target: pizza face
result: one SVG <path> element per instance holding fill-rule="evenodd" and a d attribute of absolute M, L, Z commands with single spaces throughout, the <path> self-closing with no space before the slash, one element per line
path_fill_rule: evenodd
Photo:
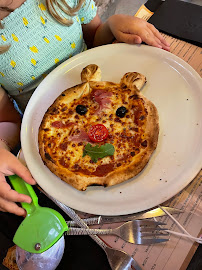
<path fill-rule="evenodd" d="M 134 77 L 138 77 L 136 73 L 128 73 L 122 79 L 120 84 L 108 82 L 95 81 L 91 80 L 83 83 L 70 89 L 65 90 L 56 100 L 46 113 L 41 124 L 39 131 L 39 148 L 40 154 L 46 166 L 60 178 L 79 190 L 84 190 L 90 185 L 100 185 L 109 186 L 117 184 L 126 180 L 136 175 L 144 168 L 156 146 L 158 138 L 158 115 L 155 106 L 142 95 L 134 84 Z M 84 78 L 85 68 L 82 74 Z M 133 81 L 131 86 L 131 76 Z"/>

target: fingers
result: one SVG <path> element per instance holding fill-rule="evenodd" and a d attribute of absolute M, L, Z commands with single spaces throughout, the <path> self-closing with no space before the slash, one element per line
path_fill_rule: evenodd
<path fill-rule="evenodd" d="M 1 182 L 0 197 L 6 200 L 14 202 L 24 202 L 31 203 L 31 201 L 32 201 L 30 197 L 24 194 L 21 194 L 16 191 L 12 189 L 11 189 L 10 185 L 6 182 Z"/>
<path fill-rule="evenodd" d="M 149 45 L 154 46 L 160 48 L 162 48 L 162 44 L 160 40 L 157 38 L 155 36 L 151 30 L 149 29 L 148 29 L 144 32 L 142 40 Z"/>
<path fill-rule="evenodd" d="M 151 25 L 153 30 L 153 31 L 148 27 L 144 29 L 143 29 L 137 34 L 126 33 L 122 32 L 118 32 L 116 35 L 118 41 L 124 42 L 130 44 L 140 44 L 143 42 L 144 42 L 149 45 L 152 46 L 167 50 L 168 51 L 170 50 L 170 46 L 169 45 L 155 27 Z"/>
<path fill-rule="evenodd" d="M 141 35 L 143 42 L 147 43 L 148 45 L 164 49 L 169 51 L 170 50 L 170 46 L 165 45 L 165 41 L 163 44 L 162 41 L 158 38 L 159 37 L 154 34 L 156 33 L 154 33 L 148 28 L 143 31 Z"/>
<path fill-rule="evenodd" d="M 19 161 L 18 165 L 17 162 L 13 168 L 13 172 L 22 178 L 23 180 L 32 185 L 36 184 L 36 182 L 33 178 L 27 167 L 25 167 L 19 160 L 18 163 Z"/>
<path fill-rule="evenodd" d="M 36 184 L 36 182 L 33 178 L 29 171 L 14 155 L 9 152 L 5 150 L 1 150 L 0 157 L 0 172 L 1 172 L 5 175 L 11 175 L 16 174 L 19 176 L 28 183 L 34 185 L 32 184 Z"/>
<path fill-rule="evenodd" d="M 7 183 L 3 175 L 1 173 L 0 178 L 0 197 L 5 200 L 15 202 L 24 202 L 31 203 L 31 198 L 29 196 L 22 194 L 21 194 L 16 191 L 12 189 L 11 189 L 10 185 Z"/>
<path fill-rule="evenodd" d="M 0 178 L 0 211 L 7 212 L 9 212 L 20 216 L 24 216 L 26 215 L 26 211 L 22 208 L 18 206 L 15 202 L 24 202 L 31 203 L 31 198 L 28 196 L 23 194 L 19 194 L 19 193 L 11 189 L 10 185 L 7 183 L 3 175 L 1 173 Z"/>
<path fill-rule="evenodd" d="M 170 49 L 170 45 L 164 38 L 160 33 L 152 24 L 148 23 L 148 25 L 147 25 L 149 29 L 150 29 L 154 36 L 157 42 L 158 39 L 158 43 L 161 44 L 162 48 L 169 51 Z"/>
<path fill-rule="evenodd" d="M 10 202 L 0 197 L 0 211 L 5 212 L 7 212 L 15 214 L 19 216 L 25 216 L 26 214 L 26 212 L 23 208 L 19 207 L 16 203 L 12 202 Z"/>
<path fill-rule="evenodd" d="M 142 40 L 140 36 L 136 35 L 131 35 L 130 40 L 131 38 L 131 44 L 141 44 L 142 42 Z"/>
<path fill-rule="evenodd" d="M 148 44 L 149 45 L 164 49 L 169 51 L 170 50 L 170 46 L 169 44 L 164 38 L 158 30 L 151 24 L 142 19 L 136 17 L 120 14 L 119 14 L 111 16 L 108 20 L 108 25 L 110 29 L 111 32 L 114 36 L 119 42 L 123 42 L 131 44 L 138 44 L 142 42 L 144 42 Z"/>
<path fill-rule="evenodd" d="M 31 203 L 31 198 L 25 194 L 21 194 L 11 188 L 11 187 L 7 182 L 5 178 L 5 175 L 11 175 L 16 174 L 20 176 L 20 177 L 30 184 L 35 184 L 36 182 L 35 181 L 28 170 L 14 155 L 9 152 L 5 150 L 5 151 L 1 149 L 0 156 L 0 211 L 8 212 L 13 213 L 17 215 L 24 216 L 26 215 L 26 211 L 17 205 L 16 202 L 21 202 Z"/>
<path fill-rule="evenodd" d="M 170 45 L 164 38 L 160 33 L 152 24 L 148 23 L 148 26 L 150 29 L 154 34 L 161 42 L 162 43 L 166 46 L 169 47 Z"/>
<path fill-rule="evenodd" d="M 142 42 L 142 40 L 140 36 L 133 34 L 135 35 L 125 33 L 121 32 L 123 33 L 120 33 L 117 39 L 119 39 L 117 40 L 128 44 L 141 44 Z"/>

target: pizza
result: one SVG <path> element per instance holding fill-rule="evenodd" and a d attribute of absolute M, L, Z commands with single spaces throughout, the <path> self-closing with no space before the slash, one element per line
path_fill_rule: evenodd
<path fill-rule="evenodd" d="M 107 187 L 118 184 L 132 178 L 141 172 L 148 162 L 157 145 L 159 130 L 159 121 L 157 109 L 154 104 L 142 95 L 140 91 L 146 82 L 146 77 L 138 72 L 128 72 L 121 78 L 120 83 L 116 83 L 107 81 L 101 81 L 101 70 L 97 65 L 92 64 L 85 67 L 81 73 L 81 79 L 82 83 L 63 91 L 60 95 L 48 109 L 45 114 L 40 125 L 38 137 L 39 148 L 39 152 L 44 163 L 55 175 L 78 190 L 83 191 L 89 186 L 98 185 Z"/>

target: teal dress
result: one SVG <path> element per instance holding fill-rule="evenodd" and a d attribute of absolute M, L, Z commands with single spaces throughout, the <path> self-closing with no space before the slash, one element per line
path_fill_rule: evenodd
<path fill-rule="evenodd" d="M 12 97 L 16 100 L 23 111 L 33 91 L 46 75 L 58 65 L 69 58 L 87 49 L 83 37 L 82 28 L 82 24 L 88 24 L 96 15 L 97 9 L 93 0 L 86 0 L 82 7 L 72 19 L 74 23 L 70 26 L 64 26 L 57 22 L 49 13 L 44 0 L 37 1 L 35 0 L 26 0 L 23 4 L 8 16 L 1 21 L 5 28 L 0 30 L 0 45 L 11 44 L 10 50 L 0 56 L 0 84 L 8 93 Z M 72 7 L 77 4 L 77 0 L 68 0 L 68 4 Z"/>

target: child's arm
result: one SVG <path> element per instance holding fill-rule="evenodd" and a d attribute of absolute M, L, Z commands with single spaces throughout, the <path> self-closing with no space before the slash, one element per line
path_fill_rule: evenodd
<path fill-rule="evenodd" d="M 99 18 L 98 13 L 91 22 L 87 24 L 84 24 L 82 25 L 83 35 L 85 42 L 88 48 L 92 48 L 94 45 L 94 41 L 95 35 L 97 30 L 102 24 L 100 17 Z M 107 42 L 110 43 L 110 40 Z"/>
<path fill-rule="evenodd" d="M 0 211 L 10 212 L 19 215 L 25 215 L 25 210 L 17 206 L 16 202 L 31 202 L 31 198 L 25 195 L 17 193 L 16 191 L 12 190 L 10 186 L 6 181 L 5 176 L 17 174 L 21 177 L 27 182 L 31 184 L 35 184 L 35 181 L 28 170 L 14 155 L 10 153 L 10 148 L 13 148 L 18 143 L 20 134 L 20 125 L 21 121 L 20 117 L 18 113 L 15 109 L 12 102 L 9 99 L 7 95 L 4 90 L 0 87 Z"/>
<path fill-rule="evenodd" d="M 5 91 L 0 87 L 0 148 L 6 148 L 6 149 L 13 148 L 16 146 L 19 141 L 20 131 L 21 119 L 19 113 L 17 112 Z M 6 141 L 7 143 L 4 142 Z"/>
<path fill-rule="evenodd" d="M 156 28 L 151 24 L 142 19 L 127 15 L 119 14 L 118 15 L 114 15 L 109 18 L 106 22 L 102 24 L 100 20 L 98 15 L 88 24 L 83 26 L 84 38 L 86 37 L 93 38 L 94 36 L 93 43 L 94 46 L 98 46 L 111 43 L 115 39 L 120 42 L 123 42 L 131 44 L 139 44 L 143 42 L 147 43 L 149 45 L 161 48 L 169 51 L 169 45 L 162 36 Z"/>

